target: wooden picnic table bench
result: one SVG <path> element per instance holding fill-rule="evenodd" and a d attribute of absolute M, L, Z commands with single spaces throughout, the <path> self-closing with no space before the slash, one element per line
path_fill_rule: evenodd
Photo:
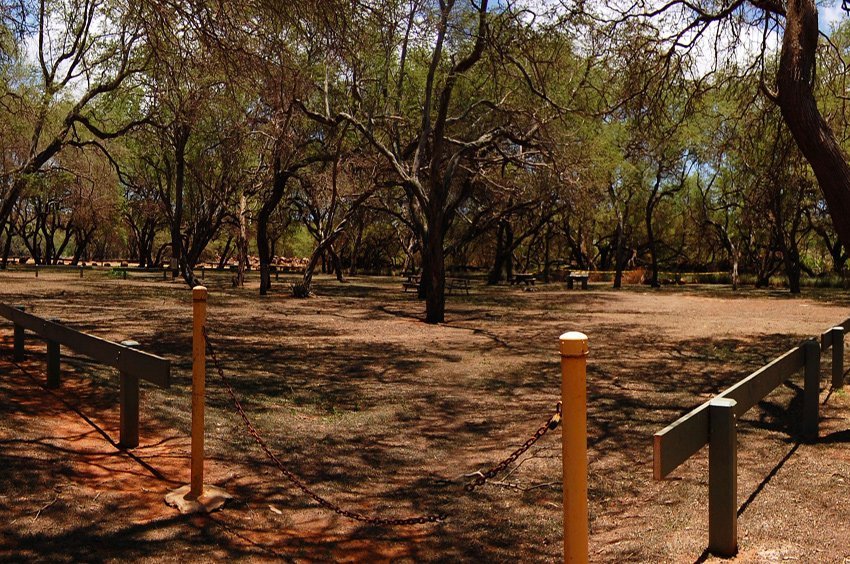
<path fill-rule="evenodd" d="M 456 278 L 447 278 L 447 290 L 450 295 L 453 290 L 464 290 L 468 296 L 470 287 L 470 282 L 468 279 Z"/>
<path fill-rule="evenodd" d="M 418 289 L 420 282 L 420 275 L 408 275 L 407 280 L 403 282 L 403 288 L 405 293 L 410 289 Z"/>
<path fill-rule="evenodd" d="M 567 276 L 567 285 L 568 289 L 573 289 L 575 281 L 581 281 L 581 288 L 584 290 L 588 289 L 589 271 L 570 271 Z"/>
<path fill-rule="evenodd" d="M 535 275 L 528 273 L 516 273 L 510 280 L 510 285 L 518 285 L 523 283 L 527 286 L 535 285 L 536 279 Z"/>

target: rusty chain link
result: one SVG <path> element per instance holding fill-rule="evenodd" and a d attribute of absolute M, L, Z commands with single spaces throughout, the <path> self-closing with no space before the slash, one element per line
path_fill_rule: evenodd
<path fill-rule="evenodd" d="M 203 331 L 207 350 L 211 357 L 217 373 L 236 410 L 250 435 L 267 456 L 293 485 L 321 506 L 341 516 L 363 523 L 384 526 L 396 526 L 437 523 L 447 519 L 447 514 L 437 514 L 408 518 L 393 518 L 371 517 L 355 511 L 348 510 L 316 493 L 287 468 L 283 463 L 271 450 L 251 422 L 235 393 L 218 360 L 216 350 L 211 341 L 205 325 Z M 504 470 L 532 446 L 550 430 L 556 429 L 561 419 L 561 402 L 557 402 L 555 413 L 519 448 L 504 460 L 463 487 L 467 492 L 471 492 Z"/>
<path fill-rule="evenodd" d="M 436 523 L 443 521 L 448 517 L 444 514 L 438 514 L 409 518 L 392 518 L 370 517 L 357 512 L 346 509 L 318 494 L 311 489 L 286 467 L 280 459 L 272 452 L 248 418 L 225 374 L 217 358 L 216 352 L 209 337 L 206 326 L 203 331 L 207 348 L 220 378 L 238 413 L 245 425 L 249 434 L 269 458 L 292 484 L 323 507 L 341 516 L 360 522 L 374 525 L 387 526 L 397 526 Z"/>
<path fill-rule="evenodd" d="M 545 424 L 538 428 L 534 434 L 520 447 L 505 459 L 478 477 L 473 481 L 465 485 L 464 488 L 467 492 L 473 492 L 475 489 L 505 470 L 550 430 L 554 430 L 559 424 L 561 420 L 561 402 L 559 401 L 556 406 L 556 411 Z"/>

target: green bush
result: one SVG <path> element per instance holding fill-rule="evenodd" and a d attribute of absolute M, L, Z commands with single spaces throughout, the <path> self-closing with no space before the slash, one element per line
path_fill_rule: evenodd
<path fill-rule="evenodd" d="M 290 288 L 293 296 L 297 298 L 307 298 L 312 295 L 311 286 L 310 284 L 306 284 L 302 282 L 290 284 Z"/>

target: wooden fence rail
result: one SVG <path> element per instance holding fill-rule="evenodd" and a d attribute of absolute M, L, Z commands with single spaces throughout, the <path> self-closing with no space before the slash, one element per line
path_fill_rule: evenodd
<path fill-rule="evenodd" d="M 47 342 L 47 387 L 56 388 L 60 386 L 60 345 L 65 347 L 105 365 L 119 369 L 120 429 L 119 442 L 123 447 L 130 448 L 138 446 L 139 408 L 139 382 L 141 378 L 161 387 L 170 387 L 170 360 L 135 349 L 139 344 L 133 341 L 125 341 L 119 344 L 62 325 L 58 320 L 41 318 L 26 312 L 22 306 L 12 306 L 0 303 L 0 315 L 14 323 L 14 360 L 23 360 L 25 352 L 25 331 L 30 331 Z"/>
<path fill-rule="evenodd" d="M 654 435 L 654 479 L 662 480 L 707 444 L 709 445 L 709 551 L 720 556 L 732 556 L 737 550 L 737 452 L 737 443 L 735 426 L 737 419 L 797 372 L 804 368 L 802 432 L 805 441 L 817 441 L 819 430 L 820 359 L 822 353 L 832 348 L 832 388 L 842 388 L 844 375 L 844 336 L 850 328 L 850 318 L 839 325 L 821 334 L 820 340 L 811 339 L 795 347 L 683 416 Z"/>

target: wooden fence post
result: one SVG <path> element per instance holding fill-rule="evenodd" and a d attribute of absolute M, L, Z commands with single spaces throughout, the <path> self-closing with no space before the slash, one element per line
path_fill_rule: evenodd
<path fill-rule="evenodd" d="M 133 448 L 139 445 L 139 377 L 120 370 L 119 394 L 120 412 L 119 444 L 125 448 Z M 127 348 L 139 348 L 139 343 L 132 340 L 126 340 L 119 343 Z"/>
<path fill-rule="evenodd" d="M 832 338 L 832 385 L 833 389 L 839 389 L 843 387 L 844 375 L 844 327 L 839 326 L 831 328 Z"/>
<path fill-rule="evenodd" d="M 731 557 L 737 552 L 737 438 L 735 408 L 737 401 L 726 398 L 714 398 L 709 405 L 709 423 L 710 427 L 709 462 L 709 551 L 716 556 Z"/>
<path fill-rule="evenodd" d="M 13 357 L 15 361 L 20 361 L 24 359 L 25 355 L 25 331 L 23 326 L 14 323 Z M 21 311 L 25 311 L 26 307 L 18 304 L 15 308 Z"/>
<path fill-rule="evenodd" d="M 589 534 L 588 519 L 587 485 L 586 362 L 588 351 L 587 335 L 577 332 L 570 332 L 560 335 L 560 347 L 562 374 L 562 442 L 564 533 L 564 563 L 588 563 L 588 538 Z"/>
<path fill-rule="evenodd" d="M 803 418 L 803 438 L 808 442 L 818 439 L 819 429 L 820 357 L 820 345 L 814 340 L 807 340 L 803 345 L 805 358 L 804 379 Z"/>
<path fill-rule="evenodd" d="M 47 340 L 47 378 L 46 387 L 53 389 L 60 387 L 60 347 L 59 343 L 51 340 Z M 54 318 L 50 318 L 46 320 L 55 323 L 60 323 L 59 319 Z"/>

